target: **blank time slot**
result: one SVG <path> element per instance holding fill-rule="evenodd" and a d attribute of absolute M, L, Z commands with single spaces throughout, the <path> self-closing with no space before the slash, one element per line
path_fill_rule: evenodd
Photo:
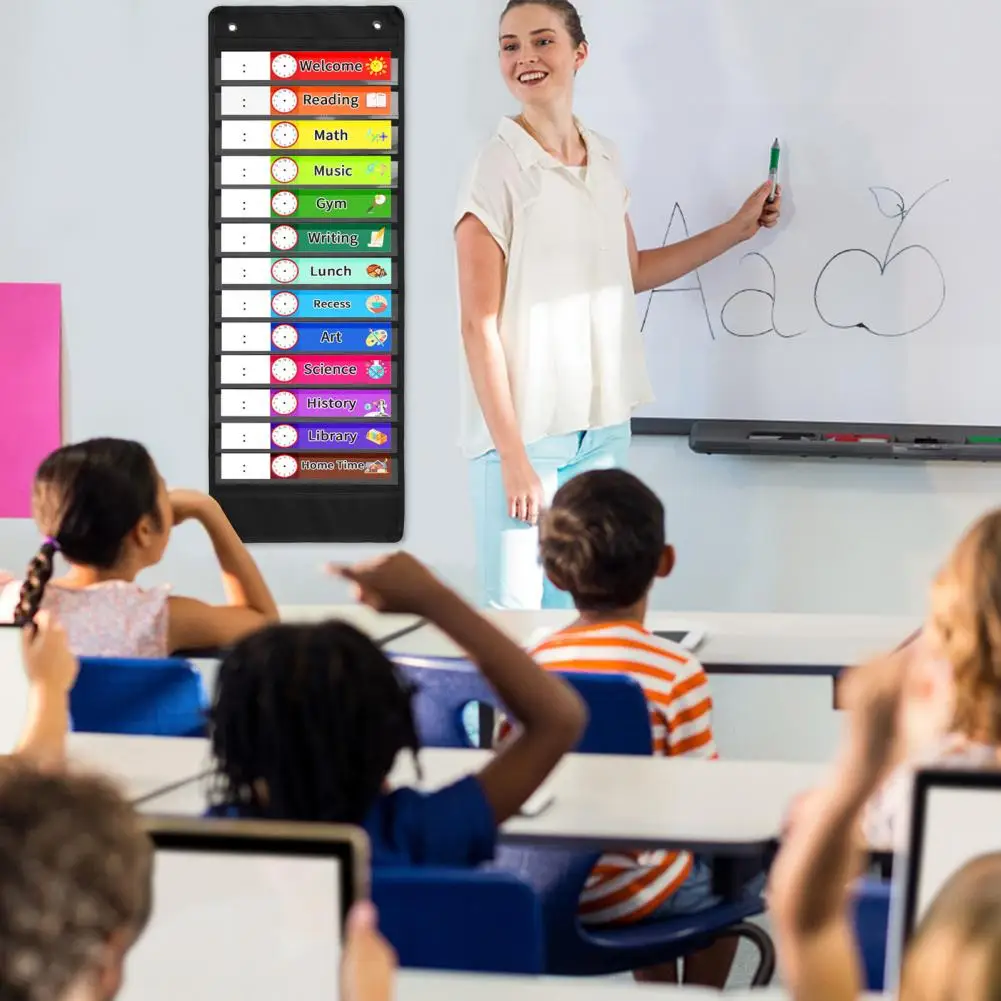
<path fill-rule="evenodd" d="M 241 121 L 223 120 L 221 124 L 221 149 L 226 150 L 246 149 L 251 150 L 266 150 L 271 149 L 271 137 L 272 123 L 268 121 Z"/>
<path fill-rule="evenodd" d="M 220 456 L 220 480 L 271 480 L 271 458 L 269 453 L 243 453 L 223 452 Z"/>
<path fill-rule="evenodd" d="M 221 225 L 219 246 L 222 253 L 267 253 L 271 251 L 271 226 L 266 223 L 227 223 Z"/>
<path fill-rule="evenodd" d="M 250 390 L 228 389 L 222 389 L 218 397 L 219 418 L 240 418 L 257 417 L 266 418 L 271 416 L 271 390 L 257 389 Z"/>
<path fill-rule="evenodd" d="M 271 423 L 225 423 L 221 425 L 220 446 L 222 450 L 245 450 L 249 449 L 268 451 L 271 447 Z"/>
<path fill-rule="evenodd" d="M 252 156 L 221 156 L 220 161 L 220 185 L 268 185 L 272 183 L 271 170 L 271 162 L 268 157 Z"/>
<path fill-rule="evenodd" d="M 271 192 L 267 189 L 240 189 L 223 188 L 220 193 L 220 210 L 222 218 L 246 218 L 267 219 L 271 218 Z"/>
<path fill-rule="evenodd" d="M 269 323 L 230 323 L 221 323 L 221 331 L 219 349 L 224 352 L 258 352 L 268 352 L 272 351 L 271 332 L 271 327 Z"/>
<path fill-rule="evenodd" d="M 221 285 L 268 285 L 272 280 L 271 270 L 272 262 L 267 258 L 225 258 L 221 258 Z"/>
<path fill-rule="evenodd" d="M 267 116 L 271 114 L 270 88 L 261 86 L 222 86 L 221 91 L 220 111 L 222 116 Z"/>
<path fill-rule="evenodd" d="M 221 319 L 268 319 L 271 315 L 271 294 L 268 290 L 246 291 L 236 291 L 230 290 L 221 292 Z"/>
<path fill-rule="evenodd" d="M 220 81 L 271 81 L 271 52 L 220 52 Z"/>
<path fill-rule="evenodd" d="M 270 356 L 252 355 L 223 355 L 220 359 L 220 384 L 224 386 L 235 385 L 269 385 L 271 378 L 271 363 Z"/>

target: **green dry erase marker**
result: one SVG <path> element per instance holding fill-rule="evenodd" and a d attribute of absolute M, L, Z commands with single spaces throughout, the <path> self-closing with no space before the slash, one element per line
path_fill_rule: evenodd
<path fill-rule="evenodd" d="M 780 152 L 780 146 L 779 139 L 776 138 L 771 148 L 770 160 L 769 177 L 771 184 L 771 192 L 767 202 L 774 202 L 777 192 Z"/>

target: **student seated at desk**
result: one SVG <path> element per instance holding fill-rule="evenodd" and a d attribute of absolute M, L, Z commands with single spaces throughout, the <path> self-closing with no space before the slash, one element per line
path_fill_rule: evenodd
<path fill-rule="evenodd" d="M 112 1001 L 123 985 L 126 956 L 141 935 L 152 913 L 153 849 L 137 815 L 112 784 L 99 777 L 40 771 L 29 766 L 0 770 L 0 997 L 20 1001 Z M 345 1001 L 391 1001 L 396 973 L 396 957 L 377 929 L 375 912 L 370 903 L 357 904 L 349 916 L 341 962 L 341 998 Z M 226 948 L 227 928 L 218 928 L 218 948 Z M 191 957 L 178 956 L 180 962 L 191 961 Z"/>
<path fill-rule="evenodd" d="M 140 443 L 104 437 L 59 448 L 44 460 L 36 473 L 33 496 L 34 518 L 45 539 L 28 567 L 23 583 L 9 582 L 0 588 L 0 621 L 30 622 L 40 607 L 55 612 L 66 630 L 73 650 L 79 656 L 161 658 L 176 650 L 225 646 L 279 618 L 277 608 L 257 566 L 215 499 L 191 490 L 168 491 L 150 455 Z M 186 521 L 198 521 L 208 534 L 221 570 L 228 603 L 216 607 L 192 598 L 169 596 L 167 587 L 142 588 L 135 580 L 139 573 L 161 561 L 173 528 Z M 56 553 L 61 553 L 70 565 L 67 575 L 52 581 Z"/>
<path fill-rule="evenodd" d="M 587 714 L 577 694 L 562 680 L 539 669 L 528 654 L 453 593 L 412 557 L 400 553 L 337 572 L 354 584 L 362 601 L 379 611 L 416 614 L 429 620 L 469 654 L 506 704 L 523 720 L 523 730 L 477 774 L 430 795 L 406 788 L 387 793 L 385 783 L 400 750 L 419 750 L 410 697 L 393 665 L 370 638 L 344 622 L 272 626 L 238 643 L 219 665 L 211 714 L 211 744 L 217 768 L 212 813 L 298 821 L 340 822 L 364 825 L 372 842 L 373 864 L 473 866 L 493 858 L 498 825 L 513 816 L 581 737 Z"/>
<path fill-rule="evenodd" d="M 599 470 L 582 474 L 560 487 L 540 527 L 540 549 L 544 570 L 553 584 L 571 595 L 579 615 L 575 623 L 545 640 L 532 652 L 539 664 L 552 671 L 596 671 L 630 675 L 643 689 L 649 706 L 654 755 L 716 758 L 712 726 L 712 701 L 708 679 L 699 661 L 680 646 L 652 634 L 644 626 L 650 590 L 657 579 L 669 576 L 676 560 L 673 548 L 665 543 L 665 509 L 655 494 L 633 475 L 621 470 Z M 632 854 L 616 853 L 600 859 L 585 888 L 580 903 L 581 920 L 588 925 L 625 925 L 697 913 L 723 902 L 713 891 L 711 861 L 680 851 L 664 851 Z M 701 953 L 685 958 L 685 982 L 724 987 L 736 948 L 736 939 L 722 939 Z M 637 980 L 671 981 L 673 967 L 638 972 Z M 764 881 L 763 874 L 748 889 L 759 893 Z"/>
<path fill-rule="evenodd" d="M 920 636 L 898 651 L 908 666 L 902 702 L 902 739 L 895 753 L 903 759 L 875 793 L 862 815 L 863 836 L 869 845 L 881 848 L 901 848 L 906 837 L 910 813 L 910 793 L 914 769 L 922 766 L 1001 767 L 1001 509 L 982 517 L 961 539 L 932 587 L 928 620 Z"/>
<path fill-rule="evenodd" d="M 769 898 L 782 977 L 794 1001 L 855 1001 L 862 996 L 862 970 L 850 918 L 850 886 L 862 863 L 857 832 L 864 806 L 899 758 L 905 736 L 906 694 L 912 662 L 900 651 L 855 672 L 845 683 L 850 727 L 833 779 L 811 798 L 811 806 L 793 825 L 772 868 Z M 1001 853 L 972 860 L 947 882 L 922 919 L 904 957 L 898 997 L 903 1001 L 990 1001 L 998 997 L 1001 962 Z"/>

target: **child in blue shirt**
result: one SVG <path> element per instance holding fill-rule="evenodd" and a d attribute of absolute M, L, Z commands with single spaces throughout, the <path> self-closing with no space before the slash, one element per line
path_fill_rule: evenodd
<path fill-rule="evenodd" d="M 519 810 L 581 736 L 587 714 L 575 691 L 556 675 L 541 670 L 524 650 L 483 618 L 411 556 L 400 553 L 334 572 L 352 582 L 361 601 L 379 611 L 422 615 L 467 652 L 521 725 L 517 735 L 478 773 L 430 795 L 409 788 L 386 792 L 386 780 L 401 749 L 416 753 L 419 745 L 408 691 L 385 654 L 367 636 L 344 622 L 271 626 L 239 643 L 221 663 L 213 696 L 211 744 L 217 767 L 212 812 L 303 822 L 337 822 L 363 825 L 370 837 L 375 865 L 474 866 L 493 857 L 498 826 Z"/>

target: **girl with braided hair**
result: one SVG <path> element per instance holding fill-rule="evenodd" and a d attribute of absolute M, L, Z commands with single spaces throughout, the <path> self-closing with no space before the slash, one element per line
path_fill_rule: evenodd
<path fill-rule="evenodd" d="M 80 656 L 162 657 L 175 650 L 225 646 L 277 619 L 277 607 L 255 563 L 215 499 L 191 490 L 168 490 L 147 450 L 138 442 L 102 437 L 62 447 L 46 457 L 37 470 L 33 494 L 33 515 L 45 539 L 29 565 L 24 580 L 0 586 L 0 621 L 30 624 L 41 607 L 53 612 L 66 630 L 73 651 Z M 161 561 L 173 528 L 185 521 L 198 521 L 208 534 L 218 560 L 227 597 L 226 605 L 213 606 L 195 599 L 169 595 L 167 587 L 143 588 L 135 581 L 139 573 Z M 55 557 L 59 552 L 70 565 L 67 575 L 53 580 Z"/>
<path fill-rule="evenodd" d="M 525 652 L 406 554 L 400 553 L 336 572 L 354 583 L 363 601 L 379 611 L 416 614 L 430 621 L 468 653 L 520 724 L 518 732 L 480 772 L 430 795 L 408 788 L 386 792 L 386 781 L 400 750 L 417 751 L 418 741 L 408 693 L 387 657 L 369 638 L 343 622 L 273 625 L 237 644 L 219 666 L 211 715 L 211 743 L 216 765 L 212 802 L 215 814 L 296 821 L 361 824 L 369 834 L 375 865 L 474 866 L 493 857 L 498 825 L 517 812 L 581 736 L 586 713 L 576 693 L 559 676 L 542 671 Z"/>

